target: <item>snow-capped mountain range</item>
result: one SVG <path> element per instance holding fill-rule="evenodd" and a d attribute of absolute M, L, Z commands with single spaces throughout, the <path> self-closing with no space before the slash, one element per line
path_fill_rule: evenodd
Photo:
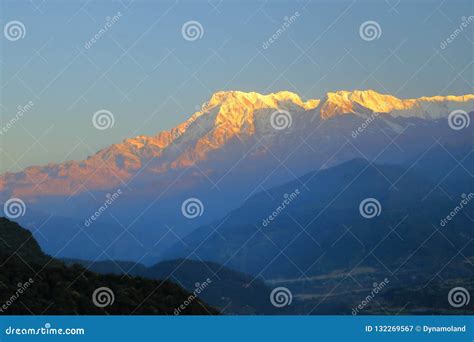
<path fill-rule="evenodd" d="M 302 136 L 318 125 L 315 121 L 328 120 L 347 114 L 354 114 L 363 118 L 372 113 L 381 113 L 381 117 L 435 119 L 447 117 L 452 110 L 474 111 L 474 95 L 421 97 L 417 99 L 400 99 L 390 95 L 380 94 L 372 90 L 362 91 L 355 90 L 329 93 L 322 99 L 312 99 L 304 102 L 297 94 L 285 91 L 264 95 L 255 92 L 225 91 L 218 92 L 186 121 L 168 131 L 163 131 L 154 136 L 139 136 L 127 139 L 102 150 L 82 161 L 71 161 L 60 164 L 50 164 L 42 166 L 31 166 L 18 173 L 6 173 L 0 177 L 0 191 L 4 194 L 27 197 L 65 195 L 75 194 L 88 190 L 106 190 L 128 181 L 138 172 L 152 174 L 160 174 L 204 163 L 214 151 L 225 149 L 228 144 L 235 139 L 244 141 L 258 137 L 267 139 L 273 135 L 275 139 L 283 133 L 299 131 Z M 271 114 L 278 110 L 289 112 L 290 117 L 281 120 L 291 120 L 291 125 L 280 131 L 271 126 Z"/>
<path fill-rule="evenodd" d="M 474 110 L 474 95 L 422 97 L 415 99 L 402 99 L 368 90 L 329 93 L 322 99 L 303 100 L 296 94 L 286 91 L 265 95 L 252 92 L 228 91 L 218 92 L 186 121 L 167 131 L 163 131 L 154 136 L 138 136 L 110 146 L 83 160 L 29 167 L 20 172 L 0 175 L 0 199 L 3 204 L 11 198 L 20 198 L 27 206 L 26 215 L 17 218 L 21 224 L 32 231 L 46 252 L 53 255 L 86 259 L 127 259 L 156 261 L 162 252 L 201 225 L 223 217 L 256 193 L 298 178 L 311 171 L 328 168 L 359 157 L 376 163 L 406 164 L 437 145 L 473 149 L 473 125 L 468 125 Z M 198 198 L 203 206 L 199 216 L 191 219 L 182 213 L 182 203 L 190 198 Z M 89 219 L 119 188 L 121 193 L 94 221 Z"/>

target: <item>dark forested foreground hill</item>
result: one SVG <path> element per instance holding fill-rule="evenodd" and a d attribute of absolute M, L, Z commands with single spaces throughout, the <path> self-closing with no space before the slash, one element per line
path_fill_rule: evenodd
<path fill-rule="evenodd" d="M 68 267 L 61 262 L 44 254 L 30 233 L 15 223 L 4 218 L 0 218 L 0 314 L 122 314 L 146 314 L 171 315 L 176 313 L 176 309 L 181 308 L 178 314 L 186 314 L 205 315 L 218 313 L 215 309 L 203 303 L 200 299 L 185 291 L 179 286 L 168 281 L 161 281 L 134 277 L 115 275 L 103 275 L 88 271 L 81 266 L 75 265 Z"/>
<path fill-rule="evenodd" d="M 235 271 L 219 264 L 187 259 L 179 259 L 161 262 L 148 267 L 138 263 L 119 261 L 92 261 L 68 259 L 62 259 L 68 265 L 79 264 L 94 272 L 104 274 L 126 274 L 145 277 L 152 279 L 166 279 L 181 286 L 188 291 L 192 292 L 196 289 L 196 285 L 210 279 L 212 283 L 199 295 L 203 300 L 219 310 L 223 314 L 270 314 L 279 313 L 269 300 L 271 290 L 262 280 L 240 272 Z"/>

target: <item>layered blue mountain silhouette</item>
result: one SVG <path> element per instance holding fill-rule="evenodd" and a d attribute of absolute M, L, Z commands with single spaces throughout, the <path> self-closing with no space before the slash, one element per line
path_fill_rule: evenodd
<path fill-rule="evenodd" d="M 224 272 L 224 282 L 203 298 L 210 304 L 233 313 L 272 313 L 275 308 L 252 298 L 252 292 L 266 298 L 271 287 L 284 286 L 292 290 L 295 305 L 285 313 L 350 313 L 351 305 L 361 299 L 357 294 L 386 278 L 391 280 L 390 290 L 381 299 L 391 311 L 406 305 L 396 300 L 415 296 L 410 292 L 417 286 L 425 286 L 439 296 L 450 283 L 464 283 L 473 277 L 473 252 L 474 184 L 473 125 L 474 95 L 425 97 L 405 100 L 371 91 L 361 91 L 328 93 L 323 99 L 303 101 L 298 95 L 287 92 L 266 95 L 232 91 L 217 93 L 184 123 L 151 137 L 140 136 L 109 147 L 83 161 L 30 167 L 18 173 L 7 173 L 0 178 L 0 196 L 4 203 L 13 198 L 23 201 L 27 210 L 15 219 L 31 231 L 45 252 L 55 257 L 88 260 L 80 263 L 103 273 L 124 273 L 129 267 L 135 275 L 174 280 L 190 291 L 198 276 L 191 276 L 193 269 L 200 269 L 198 273 L 214 275 Z M 224 286 L 240 294 L 232 300 L 221 291 Z M 438 312 L 428 305 L 427 297 L 425 312 Z M 172 271 L 182 265 L 179 276 Z M 366 312 L 381 312 L 375 306 Z M 131 263 L 116 263 L 127 259 Z"/>
<path fill-rule="evenodd" d="M 199 227 L 223 217 L 257 193 L 295 179 L 315 170 L 323 170 L 357 158 L 362 158 L 374 163 L 396 165 L 412 170 L 418 167 L 417 159 L 434 150 L 440 151 L 433 158 L 453 159 L 442 149 L 468 151 L 472 149 L 473 127 L 469 123 L 474 105 L 474 95 L 435 97 L 403 100 L 371 91 L 363 91 L 328 93 L 324 99 L 303 101 L 296 94 L 285 92 L 267 95 L 229 91 L 217 93 L 185 122 L 169 131 L 162 132 L 152 137 L 140 136 L 109 147 L 83 161 L 30 167 L 19 173 L 8 173 L 0 177 L 0 195 L 3 202 L 11 198 L 20 198 L 27 206 L 26 214 L 17 218 L 22 225 L 31 230 L 45 251 L 53 256 L 95 260 L 133 260 L 149 264 L 161 260 L 168 249 Z M 190 198 L 198 198 L 204 211 L 191 220 L 182 213 L 182 203 Z M 427 169 L 422 178 L 446 175 L 437 169 Z M 320 191 L 331 191 L 330 187 L 320 183 Z M 462 111 L 456 117 L 449 117 L 453 111 Z M 466 156 L 461 154 L 455 157 L 459 162 Z M 337 203 L 353 207 L 358 203 Z"/>

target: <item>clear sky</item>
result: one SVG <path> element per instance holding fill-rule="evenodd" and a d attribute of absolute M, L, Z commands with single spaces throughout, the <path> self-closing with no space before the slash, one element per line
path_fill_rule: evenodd
<path fill-rule="evenodd" d="M 470 22 L 443 50 L 440 45 L 474 12 L 473 1 L 463 1 L 267 1 L 106 1 L 1 1 L 0 22 L 3 34 L 0 39 L 1 127 L 6 128 L 7 123 L 17 116 L 18 107 L 32 102 L 33 106 L 0 135 L 0 172 L 17 170 L 30 165 L 84 158 L 99 149 L 137 135 L 151 135 L 182 122 L 216 91 L 229 89 L 264 93 L 286 90 L 297 92 L 304 98 L 321 98 L 327 91 L 362 89 L 372 89 L 404 98 L 437 95 L 473 93 L 474 72 L 473 60 L 474 22 Z M 106 130 L 96 130 L 92 124 L 92 115 L 103 108 L 114 114 L 114 126 Z M 203 27 L 202 38 L 192 41 L 183 39 L 182 25 L 190 20 L 198 21 Z M 20 21 L 25 27 L 24 38 L 12 41 L 6 38 L 3 28 L 12 20 Z M 365 21 L 376 21 L 382 31 L 378 38 L 368 41 L 361 38 L 359 28 Z M 85 45 L 103 28 L 108 19 L 119 13 L 121 17 L 86 50 Z M 291 22 L 284 32 L 276 33 L 285 21 L 286 16 Z M 263 45 L 275 33 L 277 38 L 264 50 Z"/>

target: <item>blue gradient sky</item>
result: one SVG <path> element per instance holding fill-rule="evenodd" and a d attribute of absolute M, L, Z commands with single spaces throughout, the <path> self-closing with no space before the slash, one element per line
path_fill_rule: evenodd
<path fill-rule="evenodd" d="M 33 101 L 34 107 L 1 137 L 0 172 L 17 170 L 30 165 L 84 158 L 101 148 L 136 135 L 151 135 L 182 122 L 215 91 L 232 89 L 265 93 L 286 90 L 297 92 L 304 98 L 320 98 L 328 91 L 370 88 L 383 93 L 388 92 L 400 97 L 471 93 L 474 76 L 473 57 L 474 23 L 443 50 L 439 45 L 461 24 L 463 16 L 474 15 L 472 1 L 361 1 L 277 1 L 271 2 L 241 1 L 182 1 L 177 3 L 161 1 L 98 1 L 94 3 L 79 1 L 60 2 L 47 0 L 41 3 L 33 1 L 1 1 L 0 27 L 12 20 L 22 21 L 26 28 L 26 37 L 13 43 L 1 36 L 1 127 L 16 115 L 17 106 Z M 105 131 L 96 130 L 91 123 L 93 113 L 101 109 L 111 110 L 115 117 L 115 126 Z M 182 24 L 190 20 L 198 20 L 205 29 L 202 39 L 191 42 L 184 40 L 181 34 Z M 381 38 L 370 42 L 361 40 L 358 27 L 367 20 L 376 20 L 382 28 Z M 123 17 L 87 51 L 83 45 L 103 27 L 107 18 L 120 11 Z M 296 11 L 301 15 L 268 49 L 263 49 L 262 44 Z"/>

